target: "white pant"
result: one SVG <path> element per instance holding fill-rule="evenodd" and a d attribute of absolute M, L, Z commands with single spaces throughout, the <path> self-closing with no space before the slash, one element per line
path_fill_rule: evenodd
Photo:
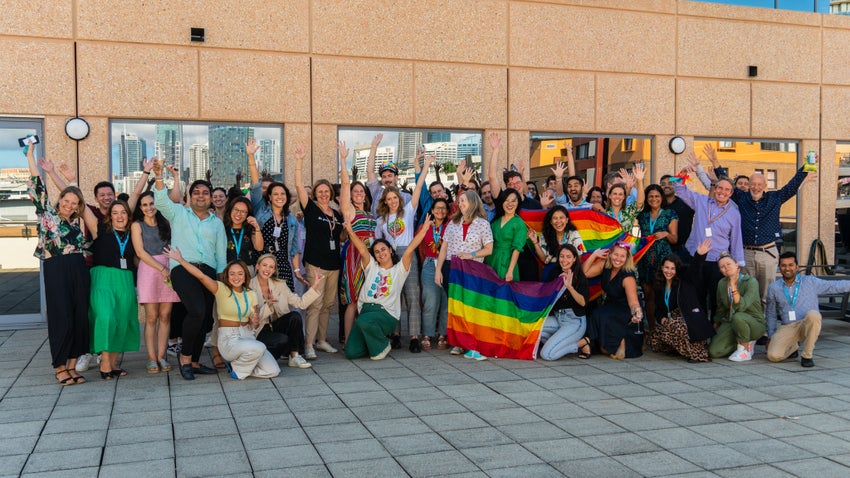
<path fill-rule="evenodd" d="M 271 378 L 279 375 L 280 369 L 277 362 L 267 350 L 265 345 L 256 339 L 248 326 L 241 327 L 218 327 L 218 348 L 222 358 L 230 363 L 232 369 L 240 380 L 250 376 L 262 378 Z"/>

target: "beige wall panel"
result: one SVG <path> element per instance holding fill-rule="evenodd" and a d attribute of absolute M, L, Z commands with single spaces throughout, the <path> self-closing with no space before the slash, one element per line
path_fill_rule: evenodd
<path fill-rule="evenodd" d="M 505 127 L 507 121 L 506 114 L 507 93 L 505 68 L 480 66 L 421 63 L 416 63 L 414 67 L 415 101 L 415 118 L 414 125 L 422 127 L 443 127 L 476 128 Z"/>
<path fill-rule="evenodd" d="M 675 13 L 676 9 L 676 3 L 669 0 L 632 0 L 625 2 L 622 0 L 545 0 L 545 3 L 554 3 L 568 5 L 573 5 L 583 7 L 589 7 L 608 8 L 622 10 L 632 10 L 648 12 L 648 11 L 664 13 Z"/>
<path fill-rule="evenodd" d="M 96 43 L 78 43 L 79 99 L 80 115 L 96 116 L 158 118 L 181 119 L 196 118 L 198 114 L 198 52 L 189 48 L 157 47 L 143 45 Z"/>
<path fill-rule="evenodd" d="M 313 58 L 313 122 L 346 125 L 400 126 L 413 124 L 413 64 L 409 62 L 321 58 Z"/>
<path fill-rule="evenodd" d="M 147 0 L 143 2 L 122 2 L 118 4 L 113 0 L 78 0 L 78 38 L 117 41 L 218 47 L 306 52 L 309 48 L 309 0 L 218 0 L 210 2 L 191 0 Z M 191 27 L 205 28 L 205 43 L 193 43 L 189 40 Z"/>
<path fill-rule="evenodd" d="M 69 42 L 21 39 L 3 39 L 0 43 L 0 70 L 4 87 L 0 87 L 0 112 L 19 115 L 43 114 L 63 114 L 74 115 L 74 79 L 73 44 Z"/>
<path fill-rule="evenodd" d="M 528 164 L 530 156 L 530 131 L 510 131 L 509 134 L 508 155 L 506 159 L 506 164 L 517 164 L 522 161 Z M 524 180 L 528 178 L 528 169 L 522 171 Z"/>
<path fill-rule="evenodd" d="M 749 65 L 758 66 L 758 80 L 805 82 L 820 82 L 821 34 L 819 28 L 701 18 L 679 17 L 679 27 L 678 74 L 682 76 L 692 76 L 737 79 L 747 79 Z"/>
<path fill-rule="evenodd" d="M 507 39 L 507 5 L 505 1 L 485 0 L 438 0 L 420 1 L 408 0 L 376 2 L 367 0 L 314 0 L 312 7 L 312 51 L 322 54 L 497 64 L 505 64 Z"/>
<path fill-rule="evenodd" d="M 72 169 L 76 171 L 76 142 L 67 136 L 64 129 L 66 121 L 73 115 L 66 116 L 46 116 L 44 119 L 44 136 L 45 146 L 44 153 L 46 157 L 51 159 L 58 164 L 63 162 L 69 165 Z M 77 171 L 78 176 L 80 171 Z"/>
<path fill-rule="evenodd" d="M 831 14 L 827 15 L 822 15 L 821 18 L 822 25 L 826 28 L 837 28 L 850 29 L 850 16 L 844 15 L 840 15 Z"/>
<path fill-rule="evenodd" d="M 339 169 L 338 154 L 337 148 L 338 144 L 337 125 L 314 125 L 312 143 L 313 147 L 312 152 L 312 184 L 321 179 L 326 179 L 333 183 L 338 182 Z"/>
<path fill-rule="evenodd" d="M 758 8 L 735 6 L 717 3 L 688 0 L 678 0 L 678 15 L 689 15 L 740 20 L 782 23 L 797 25 L 807 25 L 816 26 L 820 25 L 821 19 L 824 15 L 787 10 L 767 8 Z"/>
<path fill-rule="evenodd" d="M 79 184 L 88 202 L 93 202 L 93 195 L 92 188 L 98 181 L 111 180 L 109 149 L 109 129 L 108 118 L 102 117 L 86 117 L 90 125 L 90 133 L 87 138 L 79 142 Z M 73 156 L 69 160 L 74 161 Z"/>
<path fill-rule="evenodd" d="M 847 114 L 847 105 L 850 105 L 850 86 L 846 87 L 836 86 L 824 86 L 822 89 L 822 112 L 823 116 L 822 125 L 822 138 L 843 141 L 850 140 L 850 115 Z"/>
<path fill-rule="evenodd" d="M 560 131 L 567 132 L 578 131 L 582 132 L 595 130 L 595 85 L 593 73 L 512 68 L 510 72 L 510 127 L 516 129 L 527 129 L 533 131 Z"/>
<path fill-rule="evenodd" d="M 702 136 L 717 136 L 746 137 L 750 135 L 750 86 L 748 81 L 704 80 L 680 78 L 677 83 L 677 127 L 679 132 Z"/>
<path fill-rule="evenodd" d="M 850 62 L 847 61 L 847 45 L 850 45 L 850 30 L 823 29 L 823 83 L 828 84 L 850 85 Z"/>
<path fill-rule="evenodd" d="M 489 166 L 491 161 L 496 161 L 500 168 L 504 167 L 507 163 L 508 149 L 508 138 L 506 130 L 495 130 L 485 130 L 482 142 L 482 157 L 483 155 L 482 174 L 483 180 L 488 180 Z M 497 134 L 501 140 L 501 149 L 499 150 L 498 157 L 493 158 L 491 146 L 489 139 L 491 133 Z"/>
<path fill-rule="evenodd" d="M 668 78 L 627 75 L 601 74 L 597 76 L 596 105 L 597 116 L 596 131 L 605 133 L 640 134 L 668 134 L 674 130 L 674 102 L 675 96 L 674 79 Z"/>
<path fill-rule="evenodd" d="M 676 156 L 669 150 L 669 142 L 673 135 L 661 135 L 653 138 L 654 150 L 652 165 L 652 169 L 647 170 L 647 176 L 649 179 L 644 181 L 645 184 L 658 183 L 661 176 L 665 174 L 675 174 L 678 170 L 676 167 Z M 689 145 L 693 145 L 692 140 L 686 139 Z M 644 165 L 648 168 L 650 165 Z M 650 178 L 650 171 L 652 174 Z"/>
<path fill-rule="evenodd" d="M 296 163 L 294 151 L 299 142 L 303 142 L 308 149 L 305 161 L 303 174 L 305 183 L 311 184 L 312 176 L 311 160 L 310 155 L 312 151 L 309 124 L 297 123 L 286 123 L 284 126 L 284 168 L 286 184 L 292 195 L 296 195 L 294 177 L 295 163 Z"/>
<path fill-rule="evenodd" d="M 819 115 L 819 87 L 815 85 L 801 85 L 754 83 L 752 93 L 752 136 L 762 138 L 802 139 L 818 137 Z"/>
<path fill-rule="evenodd" d="M 670 15 L 526 3 L 512 3 L 510 13 L 510 65 L 578 69 L 594 71 L 616 71 L 640 73 L 671 74 L 675 73 L 675 17 Z"/>
<path fill-rule="evenodd" d="M 282 122 L 286 121 L 309 122 L 310 116 L 309 57 L 280 54 L 236 51 L 205 50 L 200 52 L 201 102 L 201 117 L 220 120 L 249 121 L 267 121 Z"/>
<path fill-rule="evenodd" d="M 54 38 L 73 38 L 72 1 L 30 2 L 18 0 L 0 0 L 0 35 L 11 35 L 32 36 Z"/>
<path fill-rule="evenodd" d="M 819 230 L 819 237 L 826 247 L 828 258 L 834 258 L 835 242 L 835 216 L 834 203 L 837 196 L 837 187 L 838 167 L 834 161 L 820 160 L 818 180 L 816 184 L 804 186 L 802 210 L 806 213 L 798 215 L 802 218 L 814 214 L 807 214 L 817 208 L 820 217 Z M 835 158 L 836 148 L 836 141 L 821 141 L 819 150 L 820 158 Z M 818 141 L 803 141 L 802 150 L 814 149 L 818 151 Z M 807 254 L 813 238 L 800 242 L 802 248 L 797 248 Z"/>

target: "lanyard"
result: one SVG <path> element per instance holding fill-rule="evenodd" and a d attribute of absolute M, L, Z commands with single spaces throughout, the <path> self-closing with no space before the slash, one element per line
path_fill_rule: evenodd
<path fill-rule="evenodd" d="M 124 258 L 124 254 L 126 246 L 129 241 L 130 237 L 130 236 L 129 232 L 125 237 L 123 241 L 120 238 L 117 232 L 113 231 L 115 238 L 118 243 L 121 257 Z"/>
<path fill-rule="evenodd" d="M 232 228 L 230 229 L 233 240 L 235 246 L 237 259 L 240 254 L 245 229 L 244 227 L 239 230 L 239 236 L 237 240 L 236 235 L 236 231 Z"/>
<path fill-rule="evenodd" d="M 669 303 L 671 292 L 671 288 L 669 285 L 665 287 L 664 299 L 665 305 L 667 307 L 668 313 L 668 317 L 670 313 L 670 303 Z"/>
<path fill-rule="evenodd" d="M 439 250 L 445 224 L 444 224 L 439 227 L 439 229 L 436 225 L 432 225 L 432 233 L 433 241 L 437 250 Z"/>
<path fill-rule="evenodd" d="M 730 313 L 732 312 L 731 311 L 734 306 L 733 292 L 731 284 L 727 286 L 727 292 L 729 297 L 730 307 Z M 742 276 L 742 273 L 739 272 L 737 283 L 739 293 L 740 295 L 740 288 Z"/>
<path fill-rule="evenodd" d="M 724 215 L 728 211 L 731 206 L 731 201 L 727 201 L 727 204 L 725 208 L 723 208 L 721 212 L 712 218 L 710 210 L 711 208 L 711 200 L 707 204 L 707 215 L 708 225 L 710 225 Z"/>
<path fill-rule="evenodd" d="M 241 307 L 234 291 L 232 291 L 233 293 L 234 302 L 236 303 L 238 320 L 241 324 L 243 315 L 242 312 Z M 246 309 L 245 314 L 247 316 L 249 310 L 249 306 L 247 292 L 243 285 L 243 291 L 242 291 Z"/>
<path fill-rule="evenodd" d="M 788 288 L 783 285 L 783 291 L 787 300 L 790 305 L 792 309 L 794 308 L 798 297 L 800 286 L 801 279 L 799 274 L 796 275 L 796 281 L 793 298 L 789 296 L 788 292 Z"/>
<path fill-rule="evenodd" d="M 652 213 L 650 210 L 649 215 L 649 234 L 654 234 L 655 230 L 655 225 L 657 221 L 661 214 L 661 211 L 659 210 L 658 214 L 655 219 L 652 219 Z"/>

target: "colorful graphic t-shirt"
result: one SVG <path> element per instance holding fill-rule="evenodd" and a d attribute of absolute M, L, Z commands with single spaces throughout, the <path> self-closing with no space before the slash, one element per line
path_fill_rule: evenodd
<path fill-rule="evenodd" d="M 376 238 L 382 238 L 387 240 L 395 249 L 409 245 L 414 236 L 414 227 L 415 211 L 409 202 L 404 207 L 404 215 L 389 214 L 387 218 L 377 217 Z"/>
<path fill-rule="evenodd" d="M 409 273 L 409 269 L 405 269 L 401 260 L 390 269 L 381 268 L 375 260 L 371 259 L 365 270 L 365 280 L 361 289 L 358 304 L 358 310 L 362 309 L 362 304 L 369 303 L 381 305 L 390 315 L 399 320 L 401 311 L 400 300 L 403 285 Z"/>

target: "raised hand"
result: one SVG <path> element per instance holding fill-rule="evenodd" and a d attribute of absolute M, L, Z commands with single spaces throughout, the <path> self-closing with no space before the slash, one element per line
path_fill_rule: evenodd
<path fill-rule="evenodd" d="M 703 148 L 703 152 L 712 164 L 713 165 L 718 163 L 718 158 L 715 149 L 711 143 L 706 143 Z"/>
<path fill-rule="evenodd" d="M 491 132 L 488 136 L 488 143 L 490 146 L 491 150 L 497 150 L 501 148 L 501 139 L 499 135 L 495 132 Z"/>
<path fill-rule="evenodd" d="M 163 250 L 163 254 L 167 257 L 179 263 L 183 261 L 183 257 L 179 250 L 178 246 L 166 246 Z"/>
<path fill-rule="evenodd" d="M 573 273 L 572 269 L 570 269 L 560 275 L 563 277 L 563 281 L 564 285 L 568 289 L 572 287 L 573 281 Z"/>
<path fill-rule="evenodd" d="M 44 170 L 47 174 L 54 172 L 54 165 L 52 161 L 45 158 L 39 158 L 37 162 L 38 162 L 39 167 Z"/>
<path fill-rule="evenodd" d="M 74 183 L 76 180 L 76 175 L 75 171 L 70 168 L 66 163 L 61 163 L 58 167 L 59 171 L 67 183 Z"/>
<path fill-rule="evenodd" d="M 685 158 L 689 165 L 689 166 L 693 168 L 695 171 L 700 164 L 700 160 L 693 151 L 689 151 L 686 155 Z"/>
<path fill-rule="evenodd" d="M 254 216 L 248 216 L 246 220 L 246 222 L 256 230 L 260 229 L 258 222 Z"/>
<path fill-rule="evenodd" d="M 294 152 L 297 160 L 299 161 L 303 161 L 306 156 L 306 145 L 303 141 L 299 141 L 296 145 L 295 150 Z"/>
<path fill-rule="evenodd" d="M 344 141 L 339 141 L 338 146 L 339 158 L 342 166 L 344 169 L 346 160 L 349 154 L 349 151 Z"/>
<path fill-rule="evenodd" d="M 378 147 L 382 140 L 383 136 L 383 135 L 379 133 L 373 139 L 371 143 L 372 150 Z"/>
<path fill-rule="evenodd" d="M 528 229 L 527 234 L 528 239 L 532 241 L 535 245 L 539 244 L 539 239 L 538 235 L 536 231 L 532 229 Z"/>
<path fill-rule="evenodd" d="M 144 160 L 143 163 L 143 169 L 145 172 L 149 172 L 152 170 L 153 166 L 157 159 L 156 157 L 153 158 Z"/>
<path fill-rule="evenodd" d="M 554 168 L 550 168 L 550 169 L 556 177 L 557 178 L 563 178 L 564 173 L 567 171 L 568 167 L 567 163 L 563 162 L 559 162 L 557 163 L 556 163 Z"/>
<path fill-rule="evenodd" d="M 711 238 L 707 238 L 699 244 L 696 251 L 698 255 L 705 255 L 710 250 L 711 244 Z"/>
<path fill-rule="evenodd" d="M 245 150 L 247 155 L 252 156 L 259 150 L 259 145 L 255 138 L 249 138 L 246 143 L 246 145 Z"/>
<path fill-rule="evenodd" d="M 642 181 L 644 177 L 645 173 L 645 168 L 643 164 L 644 163 L 638 163 L 634 166 L 633 170 L 633 174 L 636 181 Z"/>

